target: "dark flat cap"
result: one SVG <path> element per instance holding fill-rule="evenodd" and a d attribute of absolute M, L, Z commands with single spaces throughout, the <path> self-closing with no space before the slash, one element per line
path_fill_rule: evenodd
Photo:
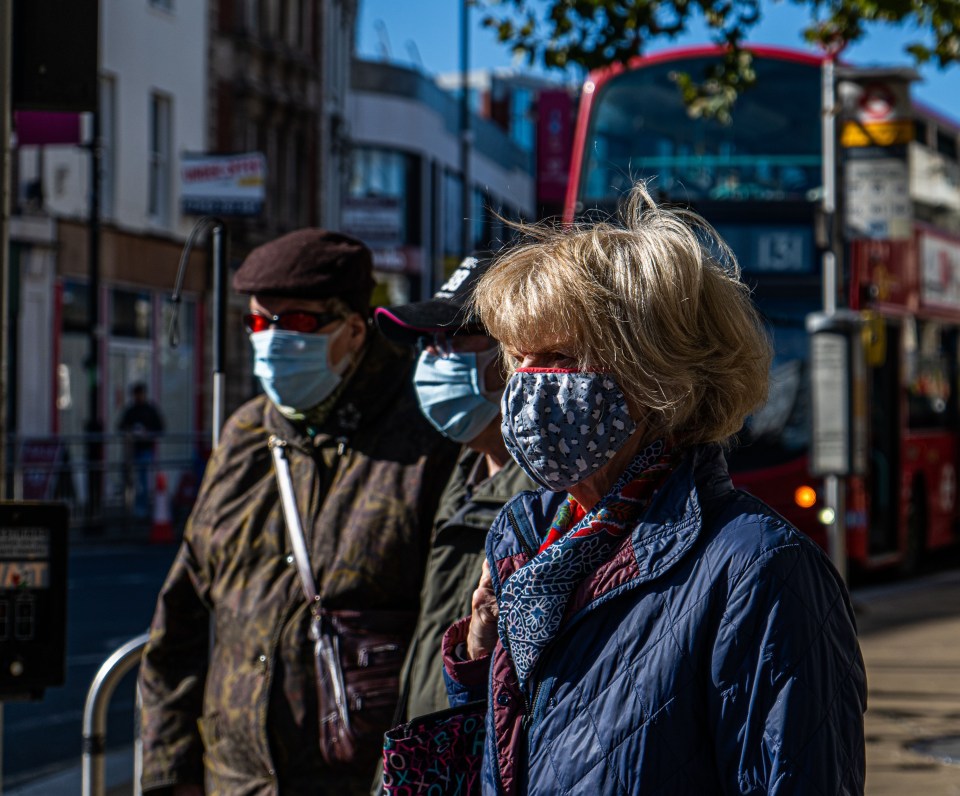
<path fill-rule="evenodd" d="M 356 311 L 366 314 L 374 285 L 371 252 L 361 241 L 344 234 L 326 230 L 309 228 L 292 232 L 256 248 L 248 255 L 233 277 L 233 287 L 237 292 L 256 295 L 312 299 L 340 298 Z"/>

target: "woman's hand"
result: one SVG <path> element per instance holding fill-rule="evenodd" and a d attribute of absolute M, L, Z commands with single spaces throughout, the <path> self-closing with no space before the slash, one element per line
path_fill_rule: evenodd
<path fill-rule="evenodd" d="M 472 660 L 488 655 L 493 651 L 498 639 L 497 631 L 498 613 L 498 607 L 492 584 L 488 562 L 484 559 L 481 577 L 478 585 L 472 596 L 472 611 L 467 640 L 467 655 Z"/>

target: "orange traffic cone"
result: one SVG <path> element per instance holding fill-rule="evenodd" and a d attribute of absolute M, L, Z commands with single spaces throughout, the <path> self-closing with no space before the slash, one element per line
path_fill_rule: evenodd
<path fill-rule="evenodd" d="M 154 500 L 153 522 L 150 532 L 149 541 L 156 544 L 171 543 L 175 541 L 174 536 L 169 499 L 167 493 L 167 487 L 165 475 L 161 472 L 157 472 Z"/>

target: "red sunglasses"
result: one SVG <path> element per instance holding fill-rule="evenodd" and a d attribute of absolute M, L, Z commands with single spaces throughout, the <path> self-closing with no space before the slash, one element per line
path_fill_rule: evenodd
<path fill-rule="evenodd" d="M 243 317 L 243 322 L 248 333 L 262 332 L 275 325 L 281 330 L 302 333 L 313 333 L 335 321 L 342 319 L 342 315 L 334 312 L 317 313 L 301 310 L 295 310 L 271 316 L 255 312 L 246 313 Z"/>

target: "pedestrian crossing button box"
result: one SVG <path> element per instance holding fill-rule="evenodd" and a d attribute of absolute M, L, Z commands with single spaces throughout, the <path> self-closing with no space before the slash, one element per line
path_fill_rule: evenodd
<path fill-rule="evenodd" d="M 0 701 L 19 699 L 40 699 L 45 688 L 62 685 L 65 679 L 66 661 L 66 616 L 68 512 L 65 504 L 15 501 L 0 501 Z"/>

